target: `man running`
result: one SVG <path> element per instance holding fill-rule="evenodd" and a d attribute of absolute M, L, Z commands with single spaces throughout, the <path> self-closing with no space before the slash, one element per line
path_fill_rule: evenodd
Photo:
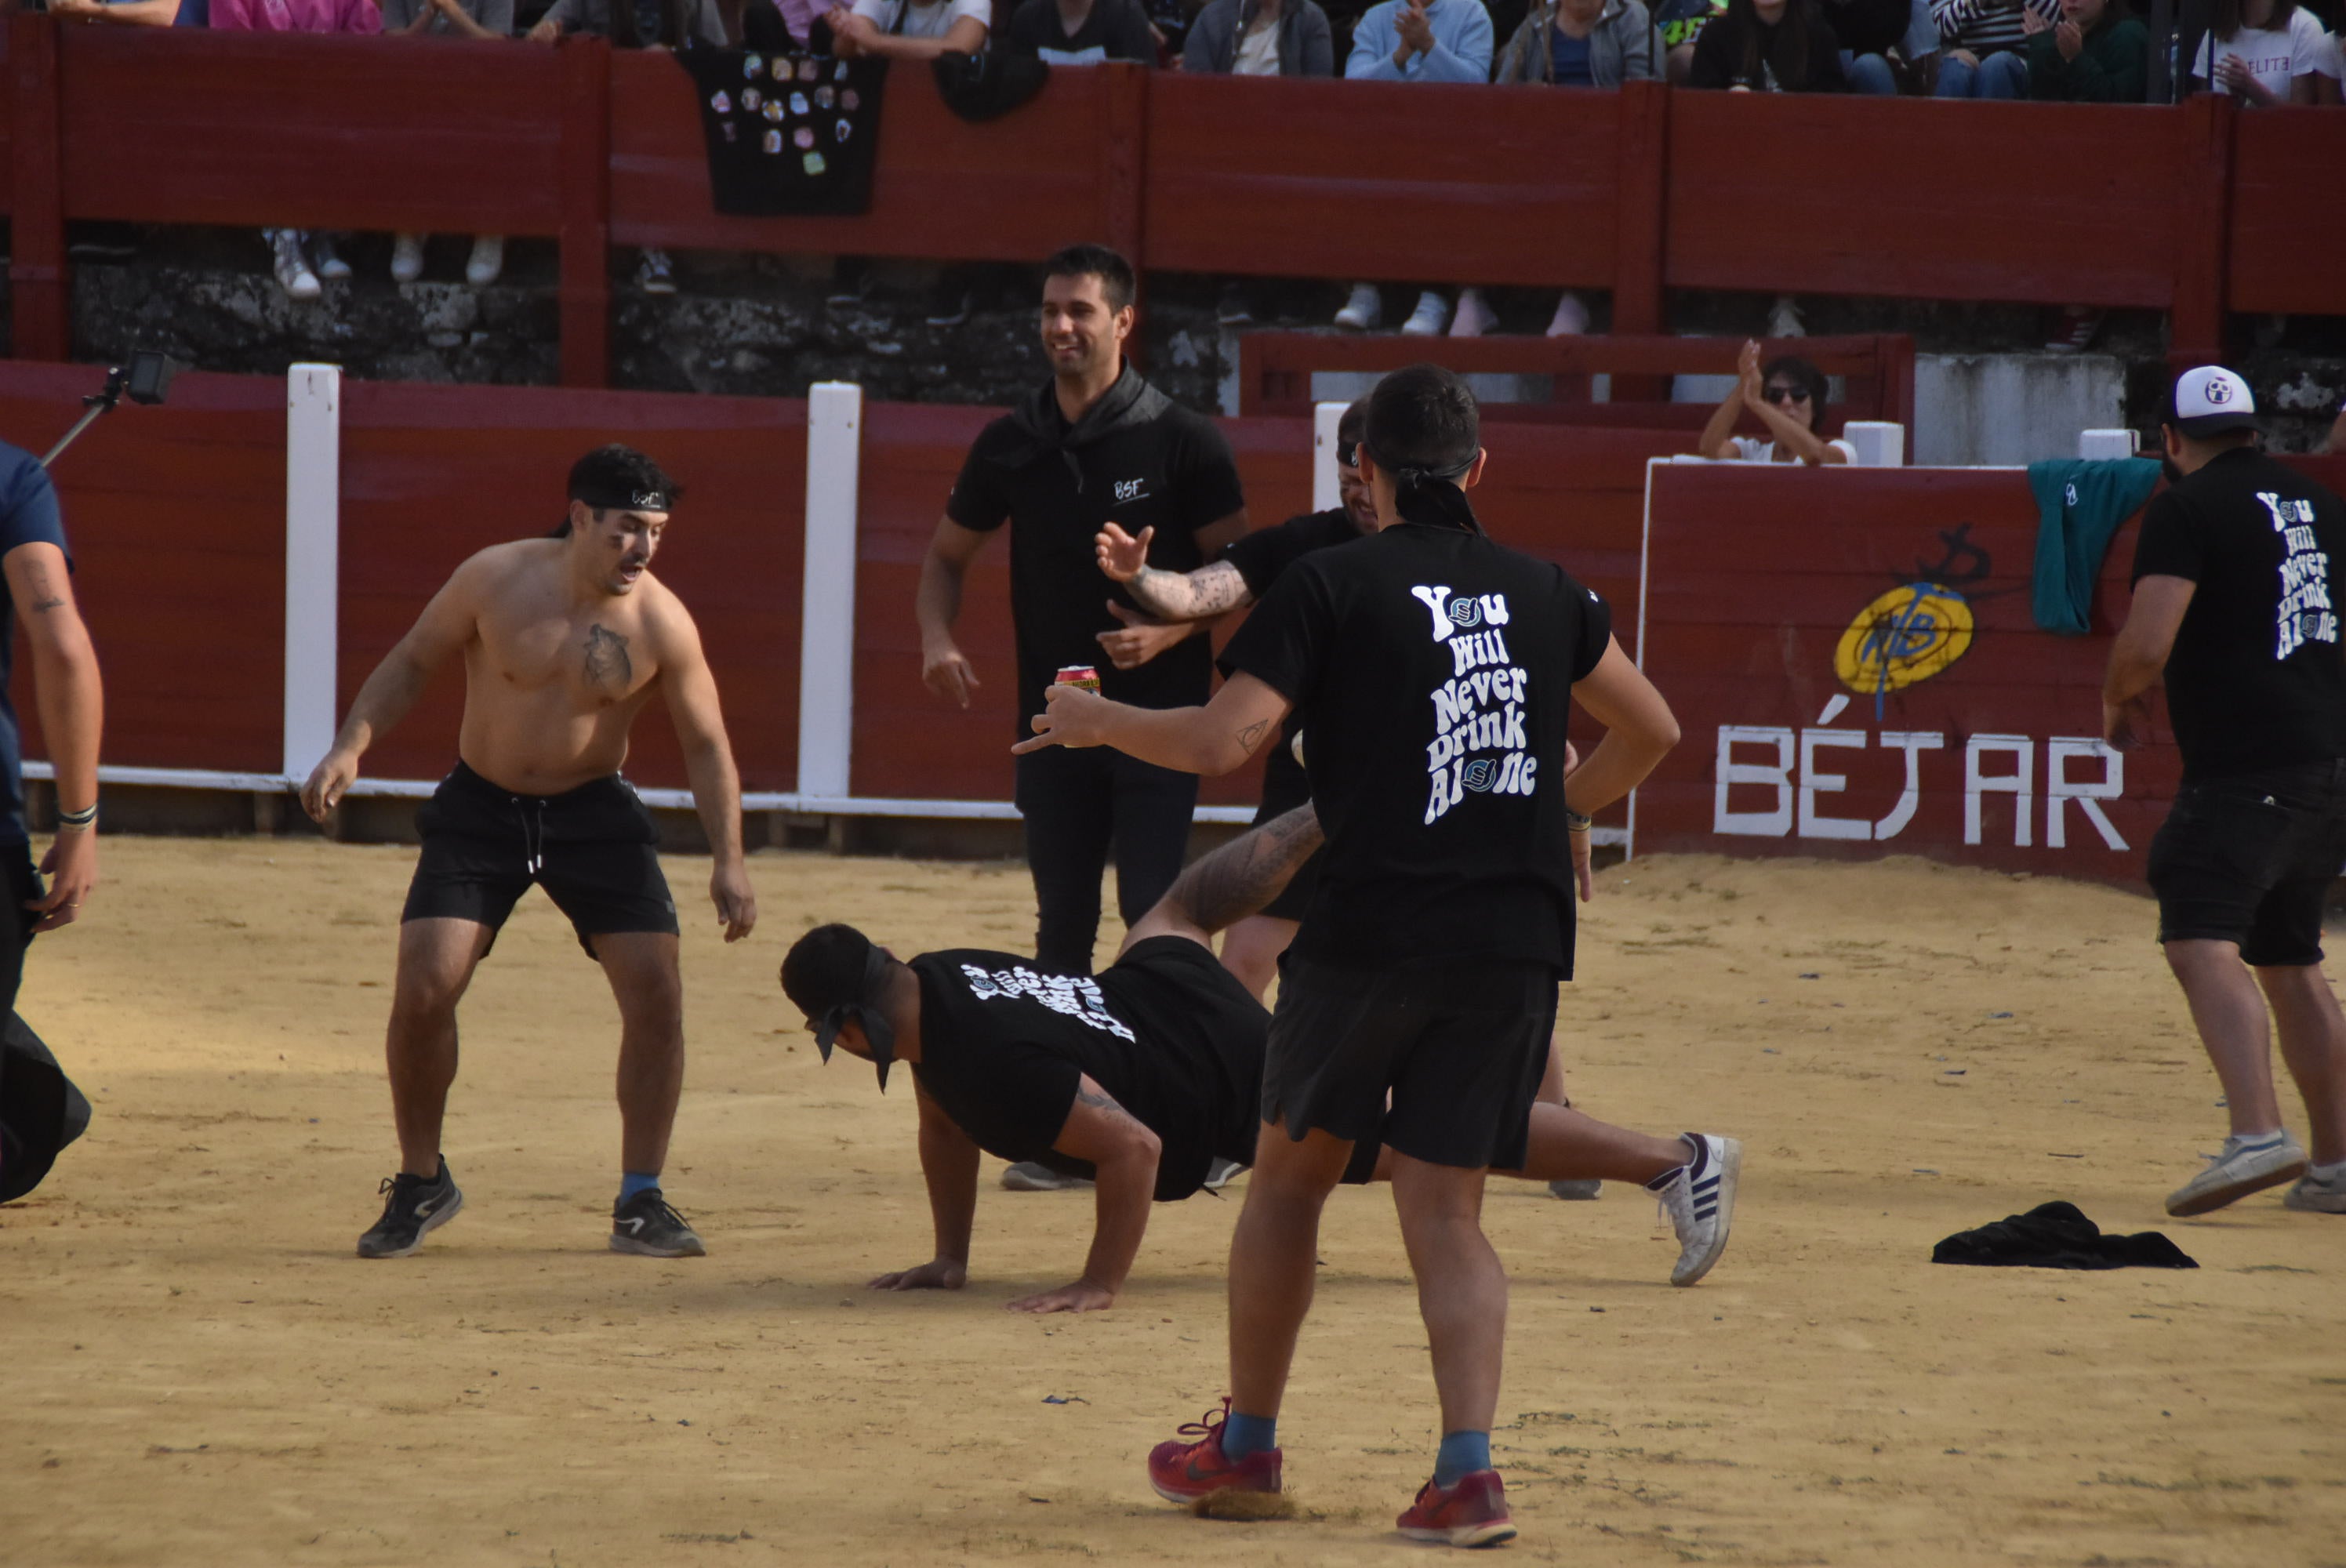
<path fill-rule="evenodd" d="M 1320 1213 L 1360 1141 L 1375 1133 L 1394 1151 L 1394 1196 L 1428 1333 L 1444 1433 L 1432 1479 L 1398 1522 L 1403 1534 L 1460 1545 L 1491 1545 L 1515 1534 L 1488 1448 L 1501 1372 L 1507 1281 L 1479 1221 L 1487 1172 L 1522 1165 L 1532 1103 L 1573 952 L 1574 885 L 1585 867 L 1588 814 L 1632 789 L 1678 738 L 1668 705 L 1613 640 L 1606 604 L 1556 566 L 1498 546 L 1484 535 L 1465 495 L 1484 467 L 1474 397 L 1451 372 L 1422 364 L 1386 375 L 1372 394 L 1359 462 L 1378 503 L 1375 535 L 1300 560 L 1250 616 L 1224 652 L 1225 685 L 1204 708 L 1146 712 L 1082 691 L 1052 693 L 1023 747 L 1111 745 L 1164 766 L 1219 775 L 1242 765 L 1296 707 L 1310 713 L 1305 764 L 1329 844 L 1320 888 L 1286 960 L 1267 1054 L 1258 1151 L 1230 1255 L 1230 1404 L 1198 1442 L 1167 1441 L 1149 1457 L 1151 1484 L 1176 1502 L 1226 1489 L 1280 1490 L 1276 1420 L 1314 1285 Z M 1741 1156 L 1733 1140 L 1700 1138 L 1688 1179 L 1723 1209 Z M 1566 777 L 1566 720 L 1576 697 L 1608 731 L 1590 757 Z"/>
<path fill-rule="evenodd" d="M 303 787 L 304 809 L 321 820 L 352 788 L 365 749 L 409 711 L 440 666 L 461 652 L 467 680 L 457 765 L 416 817 L 423 848 L 403 911 L 386 1054 L 402 1159 L 381 1218 L 358 1242 L 361 1257 L 404 1257 L 464 1204 L 439 1148 L 444 1108 L 457 1064 L 457 1003 L 517 900 L 533 884 L 543 886 L 606 972 L 622 1014 L 617 1094 L 623 1121 L 622 1180 L 608 1245 L 613 1250 L 668 1257 L 704 1255 L 702 1239 L 664 1199 L 659 1184 L 684 1074 L 678 915 L 657 859 L 658 832 L 647 808 L 619 775 L 633 722 L 657 692 L 670 711 L 714 863 L 709 892 L 729 942 L 750 934 L 757 914 L 741 849 L 739 782 L 712 679 L 690 614 L 649 571 L 679 488 L 645 454 L 614 444 L 582 456 L 569 473 L 567 519 L 555 536 L 493 545 L 462 564 L 361 689 L 334 744 Z"/>
<path fill-rule="evenodd" d="M 919 1111 L 918 1146 L 936 1235 L 932 1260 L 870 1281 L 875 1289 L 962 1288 L 967 1277 L 980 1150 L 1095 1178 L 1096 1223 L 1086 1267 L 1074 1283 L 1008 1303 L 1009 1310 L 1036 1313 L 1102 1309 L 1114 1304 L 1129 1274 L 1154 1201 L 1186 1199 L 1204 1185 L 1210 1163 L 1253 1157 L 1270 1015 L 1212 955 L 1210 936 L 1272 900 L 1321 844 L 1320 826 L 1309 804 L 1255 829 L 1188 866 L 1162 900 L 1131 928 L 1116 963 L 1094 978 L 1044 974 L 1013 953 L 951 949 L 901 962 L 851 926 L 813 929 L 794 944 L 781 969 L 784 992 L 806 1017 L 826 1061 L 834 1044 L 877 1064 L 882 1088 L 894 1061 L 912 1066 Z M 1570 1176 L 1640 1182 L 1660 1196 L 1682 1245 L 1671 1282 L 1692 1286 L 1716 1263 L 1727 1242 L 1733 1187 L 1702 1186 L 1706 1152 L 1732 1145 L 1714 1137 L 1655 1138 L 1609 1125 L 1558 1105 L 1529 1105 L 1515 1173 L 1538 1181 Z M 1392 1180 L 1398 1163 L 1373 1131 L 1353 1145 L 1342 1181 Z"/>

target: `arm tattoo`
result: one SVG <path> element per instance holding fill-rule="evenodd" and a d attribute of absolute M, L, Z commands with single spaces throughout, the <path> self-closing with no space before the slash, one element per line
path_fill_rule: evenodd
<path fill-rule="evenodd" d="M 613 687 L 623 691 L 632 684 L 632 663 L 627 650 L 628 638 L 617 635 L 597 623 L 588 629 L 585 644 L 584 674 L 589 684 Z"/>
<path fill-rule="evenodd" d="M 1324 836 L 1313 808 L 1308 804 L 1280 816 L 1200 859 L 1185 869 L 1167 896 L 1167 901 L 1188 921 L 1209 932 L 1222 929 L 1263 908 L 1283 890 L 1295 871 L 1322 843 Z"/>
<path fill-rule="evenodd" d="M 1237 738 L 1243 750 L 1250 756 L 1260 743 L 1265 731 L 1269 727 L 1269 720 L 1260 720 L 1239 730 L 1237 734 Z"/>
<path fill-rule="evenodd" d="M 1096 1108 L 1129 1116 L 1129 1113 L 1117 1101 L 1104 1091 L 1096 1094 L 1079 1085 L 1076 1097 L 1077 1103 Z"/>
<path fill-rule="evenodd" d="M 42 599 L 30 606 L 30 614 L 45 614 L 50 611 L 63 606 L 65 602 L 62 597 L 53 596 Z"/>
<path fill-rule="evenodd" d="M 1216 561 L 1186 575 L 1146 566 L 1126 587 L 1141 607 L 1168 620 L 1191 620 L 1218 616 L 1248 601 L 1251 597 L 1242 575 L 1229 562 Z"/>

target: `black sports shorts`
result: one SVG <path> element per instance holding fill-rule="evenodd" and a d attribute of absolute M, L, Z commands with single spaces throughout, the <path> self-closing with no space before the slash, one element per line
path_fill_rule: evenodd
<path fill-rule="evenodd" d="M 554 797 L 515 796 L 459 762 L 415 816 L 423 848 L 402 916 L 403 922 L 436 917 L 468 920 L 498 931 L 527 888 L 539 884 L 569 920 L 590 959 L 596 935 L 632 932 L 678 933 L 676 908 L 657 858 L 657 830 L 648 810 L 631 787 L 615 774 Z"/>
<path fill-rule="evenodd" d="M 2333 759 L 2184 783 L 2148 851 L 2148 879 L 2160 904 L 2159 941 L 2215 940 L 2238 942 L 2243 961 L 2254 966 L 2305 966 L 2322 962 L 2322 915 L 2328 890 L 2346 865 L 2346 759 Z"/>
<path fill-rule="evenodd" d="M 1290 949 L 1283 962 L 1279 1001 L 1270 1023 L 1260 1114 L 1264 1123 L 1282 1122 L 1294 1138 L 1313 1128 L 1362 1145 L 1377 1139 L 1422 1162 L 1463 1168 L 1518 1169 L 1526 1156 L 1529 1112 L 1544 1071 L 1557 1003 L 1557 972 L 1547 964 L 1515 962 L 1431 962 L 1383 969 L 1351 968 L 1300 960 Z"/>

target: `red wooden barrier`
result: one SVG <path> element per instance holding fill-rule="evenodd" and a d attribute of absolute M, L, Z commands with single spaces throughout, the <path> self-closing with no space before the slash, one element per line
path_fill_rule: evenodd
<path fill-rule="evenodd" d="M 652 454 L 686 487 L 653 568 L 695 615 L 716 677 L 745 789 L 795 789 L 803 540 L 805 413 L 804 402 L 645 393 L 607 393 L 346 382 L 343 417 L 341 638 L 338 712 L 458 563 L 486 545 L 546 533 L 564 519 L 566 471 L 575 458 L 605 441 L 623 441 Z M 464 674 L 443 670 L 430 697 L 365 761 L 374 778 L 437 779 L 454 760 Z M 674 788 L 687 783 L 671 728 L 657 703 L 638 726 L 628 775 L 641 785 Z"/>
<path fill-rule="evenodd" d="M 75 561 L 76 594 L 98 648 L 108 693 L 105 759 L 109 764 L 272 774 L 280 767 L 285 528 L 285 392 L 283 380 L 189 373 L 175 381 L 168 407 L 126 406 L 92 427 L 59 462 L 55 474 Z M 39 454 L 61 436 L 104 375 L 93 367 L 12 364 L 0 392 L 0 435 Z M 24 726 L 26 755 L 44 756 L 28 666 L 21 646 L 13 693 Z"/>
<path fill-rule="evenodd" d="M 2231 170 L 2228 255 L 2229 307 L 2239 312 L 2346 312 L 2346 204 L 2333 199 L 2334 182 L 2314 197 L 2303 182 L 2306 168 L 2346 169 L 2346 115 L 2295 108 L 2245 113 L 2239 117 Z"/>

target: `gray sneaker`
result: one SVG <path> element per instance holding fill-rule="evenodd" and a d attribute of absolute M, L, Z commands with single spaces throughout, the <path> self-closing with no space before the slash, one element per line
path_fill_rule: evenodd
<path fill-rule="evenodd" d="M 1554 1198 L 1570 1201 L 1593 1201 L 1601 1197 L 1602 1181 L 1596 1178 L 1555 1179 L 1547 1184 L 1547 1189 Z"/>
<path fill-rule="evenodd" d="M 1010 1191 L 1036 1192 L 1090 1189 L 1096 1185 L 1091 1180 L 1063 1174 L 1035 1162 L 1021 1162 L 1008 1166 L 1001 1177 L 1001 1186 Z"/>
<path fill-rule="evenodd" d="M 376 1259 L 404 1257 L 417 1251 L 424 1236 L 451 1219 L 462 1209 L 464 1199 L 442 1157 L 435 1176 L 426 1179 L 403 1172 L 383 1179 L 378 1191 L 387 1198 L 383 1211 L 376 1225 L 360 1238 L 356 1247 L 360 1257 Z"/>
<path fill-rule="evenodd" d="M 2228 1136 L 2219 1154 L 2208 1157 L 2208 1167 L 2169 1196 L 2165 1205 L 2168 1214 L 2182 1218 L 2213 1211 L 2254 1193 L 2286 1182 L 2303 1174 L 2309 1165 L 2306 1152 L 2285 1130 L 2275 1143 L 2246 1148 L 2239 1136 Z"/>
<path fill-rule="evenodd" d="M 2334 1214 L 2346 1214 L 2346 1172 L 2338 1172 L 2326 1180 L 2318 1176 L 2310 1169 L 2290 1188 L 2283 1200 L 2284 1206 L 2292 1210 Z"/>
<path fill-rule="evenodd" d="M 1216 1156 L 1210 1163 L 1202 1185 L 1205 1190 L 1219 1192 L 1232 1178 L 1248 1168 L 1235 1161 Z"/>
<path fill-rule="evenodd" d="M 1729 1232 L 1740 1166 L 1740 1142 L 1730 1138 L 1688 1133 L 1681 1137 L 1695 1151 L 1692 1160 L 1649 1183 L 1682 1246 L 1671 1277 L 1672 1286 L 1690 1287 L 1705 1277 L 1724 1252 Z"/>
<path fill-rule="evenodd" d="M 654 1186 L 638 1193 L 634 1198 L 615 1206 L 614 1225 L 607 1245 L 612 1251 L 661 1257 L 705 1257 L 705 1245 L 683 1217 L 666 1202 L 659 1189 Z"/>

